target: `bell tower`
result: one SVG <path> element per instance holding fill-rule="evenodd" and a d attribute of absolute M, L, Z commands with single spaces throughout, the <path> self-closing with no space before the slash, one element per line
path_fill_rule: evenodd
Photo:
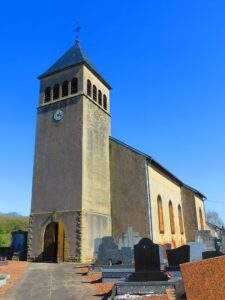
<path fill-rule="evenodd" d="M 40 77 L 40 89 L 39 104 L 37 110 L 37 121 L 33 178 L 32 200 L 28 242 L 28 260 L 43 260 L 50 256 L 49 260 L 82 261 L 90 261 L 93 257 L 96 246 L 100 237 L 111 235 L 110 177 L 109 172 L 109 138 L 111 129 L 110 108 L 110 86 L 96 70 L 90 62 L 81 48 L 80 44 L 77 40 L 72 47 L 44 73 Z"/>

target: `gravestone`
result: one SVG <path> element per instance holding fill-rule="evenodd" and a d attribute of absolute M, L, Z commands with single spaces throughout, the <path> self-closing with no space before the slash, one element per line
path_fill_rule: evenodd
<path fill-rule="evenodd" d="M 13 259 L 18 260 L 26 260 L 27 256 L 27 238 L 28 232 L 26 231 L 20 230 L 16 230 L 18 231 L 14 231 L 11 233 L 12 237 L 11 251 L 12 253 L 12 261 Z"/>
<path fill-rule="evenodd" d="M 141 237 L 139 233 L 134 231 L 132 227 L 130 225 L 127 230 L 127 232 L 123 233 L 122 234 L 118 241 L 119 250 L 120 249 L 123 247 L 129 247 L 133 249 L 136 244 L 141 240 Z"/>
<path fill-rule="evenodd" d="M 206 259 L 213 258 L 225 255 L 221 252 L 219 251 L 204 251 L 202 254 L 202 259 Z"/>
<path fill-rule="evenodd" d="M 106 265 L 121 264 L 122 262 L 122 254 L 121 250 L 119 250 L 118 246 L 115 242 L 113 238 L 114 237 L 106 236 L 108 237 L 103 237 L 97 251 L 96 256 L 97 256 L 95 264 L 98 265 Z"/>
<path fill-rule="evenodd" d="M 190 261 L 192 261 L 201 260 L 202 258 L 202 253 L 205 251 L 207 251 L 206 245 L 202 243 L 190 242 L 188 244 L 190 247 Z"/>
<path fill-rule="evenodd" d="M 159 247 L 158 245 L 153 243 L 150 239 L 146 238 L 144 238 L 140 240 L 138 244 L 134 246 L 135 273 L 134 273 L 129 276 L 129 281 L 164 281 L 168 280 L 168 279 L 167 275 L 163 272 L 160 271 L 160 260 Z"/>
<path fill-rule="evenodd" d="M 148 294 L 154 295 L 165 294 L 167 288 L 175 288 L 176 292 L 182 290 L 182 281 L 181 277 L 178 277 L 169 279 L 166 273 L 160 270 L 160 250 L 159 245 L 154 244 L 152 241 L 146 238 L 142 238 L 138 244 L 134 246 L 135 272 L 130 275 L 125 279 L 116 282 L 117 295 L 128 294 L 135 294 L 141 295 Z"/>
<path fill-rule="evenodd" d="M 180 268 L 179 264 L 185 263 L 190 261 L 190 246 L 188 245 L 184 245 L 177 248 L 169 250 L 166 250 L 168 261 L 169 266 L 168 270 L 179 270 Z"/>
<path fill-rule="evenodd" d="M 213 252 L 215 249 L 215 238 L 211 236 L 210 231 L 208 230 L 196 230 L 195 235 L 195 242 L 200 243 L 206 244 L 205 245 L 208 251 L 212 250 Z"/>
<path fill-rule="evenodd" d="M 221 242 L 220 251 L 223 253 L 225 253 L 225 236 L 223 232 L 223 235 L 221 237 Z"/>
<path fill-rule="evenodd" d="M 134 262 L 134 253 L 132 248 L 130 247 L 122 247 L 121 250 L 122 260 L 122 264 L 128 266 L 133 266 Z"/>
<path fill-rule="evenodd" d="M 195 262 L 186 263 L 181 265 L 181 270 L 185 288 L 186 294 L 188 300 L 200 300 L 204 299 L 211 300 L 220 300 L 225 299 L 225 274 L 224 270 L 225 260 L 225 256 L 221 256 L 219 257 L 213 258 L 209 260 L 203 260 Z"/>
<path fill-rule="evenodd" d="M 156 271 L 160 270 L 160 264 L 159 247 L 158 245 L 153 243 L 152 241 L 147 238 L 143 238 L 138 244 L 134 246 L 134 250 L 135 268 L 135 272 Z"/>

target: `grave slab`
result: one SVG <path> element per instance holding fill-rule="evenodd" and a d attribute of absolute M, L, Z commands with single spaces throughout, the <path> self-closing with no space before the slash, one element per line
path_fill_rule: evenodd
<path fill-rule="evenodd" d="M 131 274 L 136 270 L 133 268 L 120 268 L 122 267 L 116 268 L 112 268 L 108 267 L 110 268 L 103 268 L 101 269 L 102 273 L 103 282 L 112 281 L 116 282 L 122 278 L 124 278 L 124 280 Z"/>
<path fill-rule="evenodd" d="M 219 300 L 225 299 L 225 272 L 224 268 L 225 264 L 225 256 L 221 256 L 219 257 L 213 258 L 200 261 L 181 264 L 181 271 L 184 283 L 184 285 L 187 297 L 188 300 L 200 300 L 204 299 L 211 300 Z"/>
<path fill-rule="evenodd" d="M 217 257 L 225 255 L 221 252 L 219 251 L 218 251 L 206 251 L 202 253 L 202 259 L 207 259 Z"/>
<path fill-rule="evenodd" d="M 162 294 L 166 293 L 166 289 L 170 288 L 174 288 L 177 290 L 181 290 L 182 288 L 182 282 L 181 278 L 175 278 L 177 279 L 172 279 L 168 281 L 157 281 L 137 282 L 124 282 L 120 281 L 116 283 L 117 293 L 119 295 L 129 294 L 136 295 L 141 295 L 150 294 L 154 295 L 158 294 Z"/>

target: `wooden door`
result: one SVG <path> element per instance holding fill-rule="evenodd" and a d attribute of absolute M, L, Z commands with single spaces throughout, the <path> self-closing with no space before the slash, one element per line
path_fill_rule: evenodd
<path fill-rule="evenodd" d="M 57 262 L 63 262 L 64 260 L 64 228 L 63 223 L 58 223 L 58 237 L 57 254 Z"/>

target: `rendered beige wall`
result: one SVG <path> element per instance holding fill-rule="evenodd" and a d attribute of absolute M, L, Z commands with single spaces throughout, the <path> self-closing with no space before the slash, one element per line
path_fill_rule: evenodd
<path fill-rule="evenodd" d="M 163 244 L 170 243 L 177 247 L 180 246 L 186 242 L 185 231 L 184 234 L 180 234 L 179 220 L 178 215 L 178 205 L 180 204 L 182 209 L 180 186 L 154 166 L 150 165 L 148 167 L 150 189 L 151 209 L 152 216 L 153 238 L 154 243 Z M 164 234 L 159 232 L 158 208 L 157 201 L 158 195 L 160 195 L 162 200 L 163 211 L 164 219 Z M 175 234 L 171 234 L 170 222 L 169 213 L 169 203 L 170 199 L 172 201 L 174 214 L 175 226 Z"/>
<path fill-rule="evenodd" d="M 93 88 L 93 85 L 95 85 L 97 89 L 97 90 L 101 90 L 103 96 L 104 93 L 107 97 L 107 102 L 108 106 L 107 111 L 110 112 L 110 103 L 109 99 L 110 97 L 109 90 L 94 74 L 85 66 L 82 67 L 83 73 L 83 90 L 87 97 L 96 103 L 92 98 L 87 95 L 87 82 L 88 78 L 91 82 Z M 97 102 L 98 104 L 98 101 Z"/>
<path fill-rule="evenodd" d="M 88 98 L 90 97 L 82 96 L 83 106 L 83 135 L 82 158 L 82 261 L 88 261 L 93 258 L 94 248 L 97 239 L 101 237 L 111 235 L 111 213 L 110 190 L 109 150 L 109 146 L 110 124 L 111 120 L 109 115 L 95 103 Z"/>
<path fill-rule="evenodd" d="M 200 197 L 196 196 L 195 195 L 195 200 L 196 212 L 197 218 L 198 230 L 201 230 L 200 219 L 199 213 L 199 209 L 200 207 L 202 212 L 203 222 L 204 230 L 208 229 L 206 227 L 206 219 L 205 215 L 204 202 Z"/>

